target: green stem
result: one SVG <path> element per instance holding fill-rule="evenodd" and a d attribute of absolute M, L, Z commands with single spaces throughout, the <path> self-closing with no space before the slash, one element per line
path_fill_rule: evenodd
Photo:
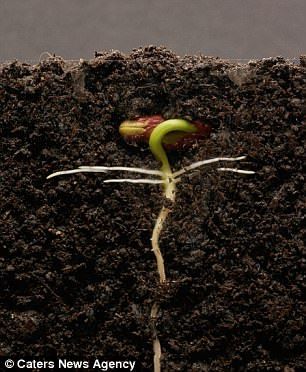
<path fill-rule="evenodd" d="M 149 142 L 149 146 L 156 159 L 162 163 L 161 170 L 163 174 L 163 178 L 165 182 L 165 196 L 174 202 L 175 194 L 175 184 L 174 179 L 168 159 L 166 152 L 163 147 L 162 143 L 164 138 L 168 133 L 173 132 L 185 132 L 190 133 L 198 131 L 194 125 L 187 121 L 182 119 L 171 119 L 163 122 L 157 125 L 152 132 L 150 136 Z"/>

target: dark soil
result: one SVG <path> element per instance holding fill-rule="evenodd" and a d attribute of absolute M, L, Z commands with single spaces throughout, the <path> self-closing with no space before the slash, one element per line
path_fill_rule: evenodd
<path fill-rule="evenodd" d="M 0 67 L 0 121 L 1 125 L 0 204 L 1 277 L 0 306 L 0 354 L 14 359 L 26 355 L 32 359 L 65 357 L 84 360 L 96 357 L 121 360 L 137 360 L 139 371 L 152 371 L 153 358 L 150 313 L 153 302 L 161 304 L 157 327 L 162 349 L 162 371 L 304 371 L 306 364 L 306 302 L 305 195 L 306 71 L 304 58 L 298 66 L 281 58 L 266 59 L 241 65 L 214 58 L 199 56 L 178 57 L 166 49 L 149 47 L 124 55 L 118 52 L 98 54 L 89 62 L 70 63 L 59 58 L 52 58 L 35 66 L 15 62 Z M 125 119 L 154 114 L 200 120 L 211 125 L 213 133 L 210 139 L 191 148 L 170 153 L 170 161 L 174 170 L 195 161 L 220 156 L 249 156 L 239 164 L 239 168 L 257 171 L 255 175 L 249 176 L 216 171 L 216 163 L 190 173 L 178 186 L 177 201 L 162 233 L 160 244 L 164 255 L 169 283 L 165 286 L 159 286 L 155 260 L 150 244 L 152 228 L 163 202 L 162 192 L 157 185 L 103 184 L 104 179 L 120 175 L 80 174 L 45 180 L 50 173 L 83 165 L 124 165 L 158 169 L 159 165 L 146 146 L 128 146 L 118 135 L 118 125 Z"/>

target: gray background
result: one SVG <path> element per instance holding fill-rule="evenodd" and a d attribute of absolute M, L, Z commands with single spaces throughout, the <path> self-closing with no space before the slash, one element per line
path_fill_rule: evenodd
<path fill-rule="evenodd" d="M 287 57 L 296 57 L 306 52 L 306 0 L 86 0 L 0 0 L 0 62 L 17 59 L 35 62 L 39 60 L 41 53 L 47 51 L 68 59 L 91 58 L 94 51 L 117 49 L 127 52 L 136 47 L 149 44 L 164 45 L 181 55 L 201 53 L 236 59 L 257 58 L 280 55 Z"/>

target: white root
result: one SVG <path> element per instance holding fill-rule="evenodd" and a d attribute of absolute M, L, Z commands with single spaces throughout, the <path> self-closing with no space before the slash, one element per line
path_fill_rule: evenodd
<path fill-rule="evenodd" d="M 164 173 L 158 170 L 150 170 L 141 168 L 129 167 L 120 167 L 116 166 L 112 167 L 100 166 L 80 166 L 79 168 L 65 171 L 56 172 L 48 176 L 47 179 L 62 175 L 87 172 L 100 172 L 105 173 L 111 171 L 125 171 L 151 175 L 160 176 L 160 180 L 148 179 L 145 178 L 135 179 L 124 178 L 120 179 L 110 179 L 102 181 L 105 183 L 118 183 L 127 182 L 137 184 L 143 183 L 150 184 L 163 184 L 165 197 L 175 203 L 176 185 L 181 179 L 179 176 L 184 174 L 189 171 L 204 165 L 222 161 L 229 161 L 229 162 L 242 160 L 246 158 L 246 155 L 234 158 L 228 157 L 220 157 L 196 162 L 173 173 L 167 174 L 166 178 L 164 178 Z M 152 247 L 156 260 L 160 283 L 165 284 L 166 280 L 165 267 L 163 257 L 159 245 L 159 238 L 165 221 L 170 211 L 167 207 L 163 206 L 159 214 L 153 229 L 151 240 Z M 154 355 L 153 360 L 154 368 L 154 372 L 160 372 L 161 370 L 160 360 L 162 355 L 160 342 L 158 338 L 155 321 L 158 313 L 158 305 L 154 303 L 151 310 L 151 316 L 153 327 L 153 351 Z M 220 171 L 228 171 L 243 174 L 254 174 L 254 171 L 241 170 L 236 168 L 216 168 Z"/>
<path fill-rule="evenodd" d="M 203 165 L 211 164 L 211 163 L 223 161 L 238 161 L 242 160 L 246 158 L 246 156 L 243 156 L 234 158 L 228 157 L 219 157 L 211 159 L 199 161 L 192 164 L 181 169 L 180 170 L 173 173 L 174 178 L 185 173 L 190 170 L 195 169 Z"/>
<path fill-rule="evenodd" d="M 161 177 L 163 174 L 161 171 L 157 170 L 150 170 L 142 168 L 130 167 L 119 167 L 93 166 L 81 166 L 75 169 L 63 171 L 59 171 L 51 174 L 46 178 L 49 179 L 57 176 L 70 174 L 87 172 L 100 173 L 105 173 L 109 171 L 126 171 L 145 174 L 154 175 Z"/>
<path fill-rule="evenodd" d="M 126 182 L 131 183 L 135 183 L 157 184 L 162 184 L 166 183 L 162 180 L 141 179 L 109 179 L 102 182 L 107 183 L 122 183 Z"/>
<path fill-rule="evenodd" d="M 151 170 L 142 168 L 132 167 L 128 167 L 114 166 L 110 167 L 104 166 L 80 166 L 79 169 L 81 169 L 85 171 L 98 172 L 117 171 L 126 171 L 153 175 L 162 176 L 163 174 L 161 171 L 157 170 Z"/>
<path fill-rule="evenodd" d="M 160 372 L 161 370 L 160 362 L 161 356 L 161 347 L 160 342 L 157 335 L 153 341 L 153 348 L 154 356 L 153 358 L 154 372 Z"/>
<path fill-rule="evenodd" d="M 228 171 L 236 173 L 245 174 L 255 174 L 255 172 L 254 171 L 242 170 L 235 168 L 219 168 L 216 170 L 223 171 Z"/>
<path fill-rule="evenodd" d="M 175 203 L 176 185 L 181 179 L 179 176 L 184 174 L 189 171 L 204 165 L 222 161 L 237 161 L 245 159 L 247 156 L 235 157 L 237 158 L 221 157 L 215 158 L 196 162 L 173 173 L 167 174 L 165 179 L 163 172 L 156 170 L 151 170 L 133 167 L 122 167 L 116 166 L 112 167 L 100 166 L 80 166 L 79 168 L 65 171 L 60 171 L 50 174 L 47 179 L 62 175 L 90 172 L 103 173 L 111 171 L 125 171 L 151 175 L 161 177 L 157 180 L 144 178 L 136 179 L 125 178 L 119 179 L 110 179 L 102 181 L 105 183 L 122 183 L 127 182 L 135 184 L 145 183 L 146 184 L 163 184 L 165 197 Z M 166 219 L 170 211 L 167 207 L 163 206 L 159 214 L 154 226 L 151 239 L 152 249 L 156 259 L 157 267 L 160 283 L 165 285 L 166 279 L 164 260 L 159 245 L 159 240 L 162 229 Z M 162 353 L 159 339 L 157 335 L 157 331 L 155 322 L 158 311 L 158 305 L 154 303 L 151 310 L 151 316 L 153 327 L 153 350 L 154 356 L 153 358 L 154 372 L 160 372 L 161 368 L 160 361 Z M 228 171 L 243 174 L 253 174 L 256 172 L 232 168 L 218 168 L 219 171 Z"/>
<path fill-rule="evenodd" d="M 122 182 L 143 183 L 149 183 L 156 184 L 167 183 L 166 188 L 166 197 L 171 200 L 174 198 L 170 195 L 175 194 L 175 184 L 181 180 L 178 176 L 204 165 L 222 161 L 237 161 L 242 160 L 246 158 L 246 156 L 243 156 L 234 158 L 226 157 L 220 157 L 196 162 L 175 172 L 165 181 L 151 180 L 145 181 L 145 179 L 139 179 L 134 182 L 130 179 L 119 179 L 116 181 L 114 179 L 103 181 L 106 182 Z M 78 168 L 64 171 L 60 171 L 50 174 L 47 179 L 62 175 L 91 172 L 96 173 L 105 173 L 111 171 L 125 171 L 158 176 L 163 176 L 163 172 L 156 170 L 151 170 L 142 168 L 132 167 L 125 167 L 115 166 L 111 167 L 103 166 L 81 166 Z M 218 170 L 223 171 L 229 171 L 242 174 L 254 174 L 254 171 L 249 171 L 241 170 L 234 168 L 218 168 Z"/>
<path fill-rule="evenodd" d="M 161 347 L 160 342 L 157 335 L 156 323 L 155 323 L 158 313 L 159 308 L 157 304 L 158 303 L 154 303 L 151 309 L 151 317 L 153 329 L 153 350 L 154 356 L 153 358 L 154 372 L 160 372 L 161 370 L 160 362 L 161 356 Z"/>
<path fill-rule="evenodd" d="M 166 282 L 166 278 L 164 262 L 162 254 L 160 250 L 159 243 L 159 237 L 162 230 L 163 224 L 165 221 L 170 211 L 171 210 L 163 206 L 156 221 L 153 231 L 151 239 L 152 249 L 156 258 L 157 265 L 157 269 L 159 274 L 160 282 L 162 284 Z"/>
<path fill-rule="evenodd" d="M 80 166 L 79 168 L 65 171 L 56 172 L 48 176 L 47 179 L 61 175 L 74 174 L 74 173 L 91 172 L 103 173 L 111 171 L 125 171 L 158 176 L 162 178 L 157 180 L 144 178 L 136 179 L 125 178 L 119 179 L 110 179 L 102 181 L 105 183 L 122 183 L 126 182 L 136 184 L 163 184 L 165 197 L 175 203 L 176 185 L 181 179 L 179 176 L 189 171 L 204 165 L 222 161 L 229 161 L 229 162 L 242 160 L 246 158 L 246 156 L 241 156 L 239 157 L 220 157 L 196 162 L 173 173 L 169 173 L 166 178 L 163 178 L 164 175 L 162 171 L 156 170 L 151 170 L 142 168 L 114 166 L 113 167 L 101 166 Z M 165 221 L 170 211 L 167 207 L 162 207 L 162 208 L 157 219 L 153 230 L 151 239 L 152 245 L 152 250 L 156 256 L 157 268 L 160 279 L 160 283 L 165 283 L 166 279 L 164 263 L 161 251 L 159 245 L 159 238 Z M 228 171 L 243 174 L 254 174 L 254 171 L 241 170 L 236 168 L 218 168 L 219 171 Z"/>
<path fill-rule="evenodd" d="M 64 171 L 60 171 L 53 173 L 48 176 L 47 175 L 47 179 L 49 179 L 57 176 L 70 174 L 86 172 L 92 172 L 91 170 L 87 170 L 78 168 L 76 169 L 68 170 Z M 107 171 L 102 171 L 105 172 Z"/>

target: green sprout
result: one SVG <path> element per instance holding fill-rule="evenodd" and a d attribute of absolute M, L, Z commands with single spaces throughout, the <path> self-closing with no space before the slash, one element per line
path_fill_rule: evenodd
<path fill-rule="evenodd" d="M 173 132 L 181 132 L 192 133 L 197 131 L 196 127 L 188 121 L 180 119 L 170 119 L 158 124 L 152 132 L 149 139 L 149 146 L 156 159 L 160 161 L 162 165 L 161 170 L 162 174 L 162 178 L 164 183 L 165 196 L 170 200 L 174 201 L 175 193 L 175 181 L 168 159 L 167 155 L 162 144 L 163 139 L 168 133 Z"/>

